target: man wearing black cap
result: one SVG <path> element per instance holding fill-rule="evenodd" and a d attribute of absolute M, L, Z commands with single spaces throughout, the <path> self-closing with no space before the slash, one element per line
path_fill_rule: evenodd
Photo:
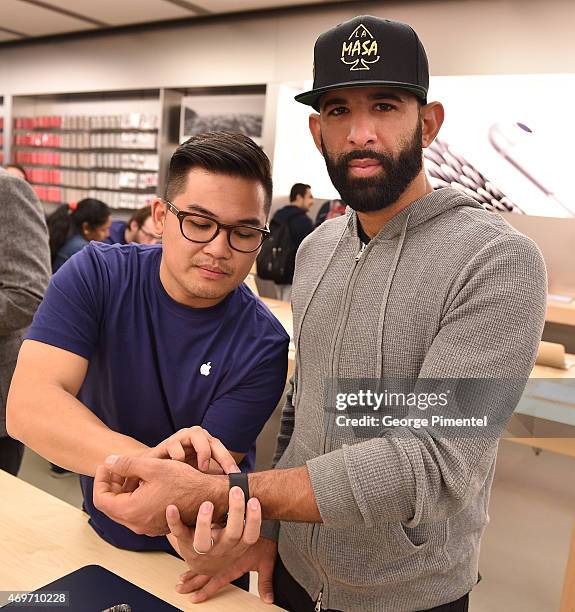
<path fill-rule="evenodd" d="M 310 116 L 310 128 L 317 147 L 323 153 L 330 177 L 349 208 L 346 215 L 326 222 L 303 241 L 297 256 L 292 298 L 296 365 L 282 418 L 273 470 L 248 475 L 243 494 L 259 498 L 263 518 L 281 522 L 263 525 L 261 539 L 247 550 L 245 545 L 228 550 L 221 537 L 203 558 L 193 554 L 189 533 L 171 519 L 190 570 L 179 591 L 194 592 L 192 600 L 199 603 L 246 570 L 258 571 L 262 598 L 297 612 L 332 610 L 361 612 L 466 611 L 469 593 L 477 582 L 480 538 L 488 519 L 487 509 L 499 437 L 515 407 L 534 363 L 545 317 L 546 275 L 542 258 L 534 243 L 469 197 L 449 187 L 434 192 L 422 167 L 423 149 L 432 143 L 443 122 L 443 107 L 437 102 L 427 103 L 428 67 L 423 45 L 409 25 L 362 15 L 321 34 L 315 45 L 314 89 L 295 98 L 319 112 Z M 168 470 L 180 470 L 185 502 L 164 487 L 165 502 L 177 505 L 184 523 L 194 523 L 200 501 L 211 499 L 213 515 L 199 517 L 195 535 L 209 543 L 211 519 L 220 519 L 227 509 L 227 477 L 213 477 L 208 484 L 187 467 L 124 457 L 108 463 L 107 468 L 119 476 L 136 476 L 159 487 Z M 118 496 L 105 502 L 106 511 L 130 513 L 133 526 L 167 530 L 161 511 Z M 109 477 L 102 471 L 102 488 L 110 491 Z M 440 426 L 424 419 L 442 418 Z"/>

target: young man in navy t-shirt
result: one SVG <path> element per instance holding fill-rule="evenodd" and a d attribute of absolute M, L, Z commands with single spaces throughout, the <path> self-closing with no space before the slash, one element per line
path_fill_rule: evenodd
<path fill-rule="evenodd" d="M 93 474 L 109 453 L 171 457 L 174 440 L 182 442 L 180 452 L 188 452 L 199 430 L 177 431 L 199 425 L 204 429 L 204 451 L 227 471 L 234 470 L 234 460 L 245 470 L 253 469 L 256 438 L 277 404 L 285 384 L 289 336 L 267 308 L 243 283 L 268 232 L 266 224 L 272 189 L 269 159 L 251 139 L 235 134 L 211 133 L 192 137 L 177 149 L 171 160 L 165 200 L 157 199 L 151 207 L 155 233 L 162 235 L 162 246 L 91 244 L 68 261 L 53 278 L 21 350 L 9 397 L 8 432 L 51 461 L 80 474 L 85 508 L 96 531 L 111 544 L 133 550 L 172 550 L 167 538 L 138 535 L 96 510 L 92 501 Z"/>
<path fill-rule="evenodd" d="M 131 243 L 146 244 L 156 244 L 160 241 L 160 237 L 154 233 L 154 221 L 151 216 L 151 207 L 147 205 L 136 210 L 126 222 L 118 220 L 113 221 L 109 229 L 109 237 L 102 241 L 107 244 L 127 244 Z"/>

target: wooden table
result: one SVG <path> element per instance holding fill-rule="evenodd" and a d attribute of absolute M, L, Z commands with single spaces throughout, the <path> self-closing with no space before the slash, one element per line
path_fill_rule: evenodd
<path fill-rule="evenodd" d="M 575 326 L 575 300 L 568 302 L 564 302 L 548 298 L 547 302 L 546 321 L 556 323 Z"/>
<path fill-rule="evenodd" d="M 260 298 L 272 312 L 274 315 L 280 322 L 293 341 L 293 322 L 291 306 L 289 302 L 282 301 L 275 299 L 264 297 Z"/>
<path fill-rule="evenodd" d="M 290 337 L 289 353 L 288 357 L 289 361 L 288 368 L 288 378 L 292 374 L 295 361 L 295 346 L 293 342 L 293 322 L 291 306 L 289 302 L 282 301 L 275 299 L 265 297 L 261 297 L 262 300 L 282 325 Z"/>
<path fill-rule="evenodd" d="M 553 452 L 575 458 L 575 438 L 571 436 L 563 437 L 530 437 L 522 438 L 518 437 L 510 438 L 504 438 L 516 443 L 526 445 L 539 449 Z M 575 378 L 575 365 L 566 370 L 546 366 L 536 365 L 531 374 L 530 378 L 535 379 L 551 379 L 558 380 Z M 567 355 L 567 359 L 574 359 L 574 355 Z M 575 396 L 573 403 L 575 411 Z"/>
<path fill-rule="evenodd" d="M 176 593 L 174 588 L 180 575 L 187 567 L 183 561 L 162 552 L 134 552 L 117 549 L 100 538 L 88 524 L 86 513 L 0 470 L 0 591 L 33 591 L 85 565 L 96 564 L 104 567 L 180 609 L 210 612 L 263 611 L 271 612 L 280 608 L 262 603 L 257 597 L 230 585 L 213 599 L 199 605 L 192 605 L 187 596 Z M 6 596 L 0 603 L 6 603 Z"/>

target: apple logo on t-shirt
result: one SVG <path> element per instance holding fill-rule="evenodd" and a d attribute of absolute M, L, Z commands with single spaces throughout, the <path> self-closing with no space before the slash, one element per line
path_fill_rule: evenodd
<path fill-rule="evenodd" d="M 204 376 L 210 376 L 211 362 L 207 362 L 207 363 L 202 364 L 200 368 L 200 374 Z"/>

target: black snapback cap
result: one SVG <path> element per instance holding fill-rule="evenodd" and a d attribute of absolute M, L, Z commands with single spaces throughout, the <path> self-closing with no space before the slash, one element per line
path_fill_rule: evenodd
<path fill-rule="evenodd" d="M 382 85 L 408 90 L 417 96 L 425 103 L 429 86 L 429 71 L 427 57 L 423 46 L 416 33 L 409 25 L 399 22 L 371 16 L 358 16 L 335 27 L 321 34 L 315 43 L 314 52 L 314 74 L 313 89 L 295 96 L 295 100 L 319 110 L 319 97 L 332 89 Z"/>

